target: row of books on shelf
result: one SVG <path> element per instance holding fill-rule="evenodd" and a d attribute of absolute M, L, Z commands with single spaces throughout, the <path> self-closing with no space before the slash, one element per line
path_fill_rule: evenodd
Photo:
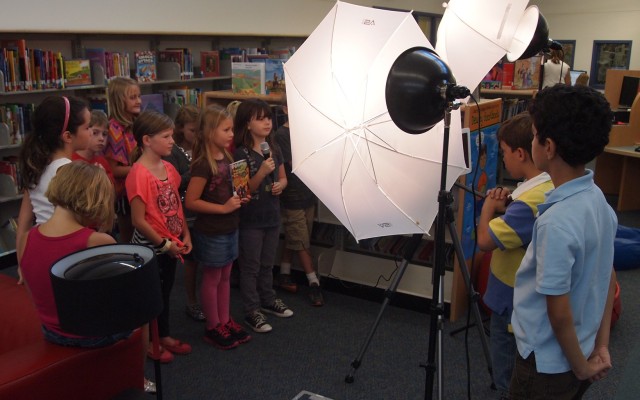
<path fill-rule="evenodd" d="M 505 121 L 527 110 L 530 102 L 528 99 L 514 99 L 504 98 L 502 105 L 502 121 Z"/>
<path fill-rule="evenodd" d="M 130 76 L 129 66 L 130 62 L 128 53 L 124 53 L 100 51 L 100 49 L 87 49 L 84 59 L 65 59 L 59 51 L 32 48 L 28 48 L 25 39 L 5 40 L 0 42 L 0 71 L 3 77 L 2 87 L 3 91 L 10 92 L 50 89 L 61 89 L 67 87 L 90 85 L 94 83 L 92 79 L 92 63 L 98 63 L 103 67 L 102 76 L 108 79 L 117 76 Z"/>
<path fill-rule="evenodd" d="M 486 89 L 506 89 L 523 90 L 536 89 L 539 87 L 541 76 L 541 70 L 542 56 L 533 56 L 533 57 L 513 62 L 499 61 L 487 74 L 480 84 L 481 88 Z"/>
<path fill-rule="evenodd" d="M 258 73 L 252 68 L 248 78 L 242 72 L 243 82 L 238 84 L 238 91 L 244 91 L 251 86 L 254 93 L 262 94 L 278 91 L 280 81 L 285 82 L 281 66 L 294 52 L 295 48 L 274 49 L 269 52 L 265 49 L 226 48 L 219 50 L 201 51 L 199 55 L 200 66 L 196 69 L 194 56 L 189 48 L 169 48 L 157 51 L 147 50 L 134 52 L 132 60 L 129 53 L 109 51 L 104 48 L 85 48 L 81 58 L 65 59 L 58 50 L 28 48 L 25 39 L 0 41 L 0 71 L 4 77 L 3 90 L 9 92 L 51 89 L 89 85 L 102 85 L 111 78 L 122 76 L 133 77 L 140 82 L 151 82 L 161 79 L 176 79 L 187 80 L 198 77 L 213 77 L 232 74 L 231 63 L 262 63 L 266 67 L 264 71 L 258 67 Z M 168 69 L 170 77 L 162 78 L 162 63 L 178 64 L 178 72 Z M 247 84 L 246 79 L 253 80 L 256 73 L 261 80 L 257 85 L 252 82 Z M 251 68 L 237 66 L 246 70 Z M 260 77 L 266 75 L 267 81 Z"/>
<path fill-rule="evenodd" d="M 23 142 L 26 132 L 31 132 L 31 126 L 32 116 L 35 108 L 35 104 L 2 104 L 0 107 L 0 145 L 16 145 Z"/>
<path fill-rule="evenodd" d="M 20 172 L 18 166 L 18 160 L 17 156 L 8 156 L 0 160 L 0 196 L 14 196 L 18 194 L 18 188 L 17 183 L 19 180 Z"/>
<path fill-rule="evenodd" d="M 201 107 L 203 103 L 203 91 L 199 88 L 190 88 L 182 85 L 182 87 L 172 88 L 166 90 L 162 90 L 157 93 L 141 95 L 141 111 L 151 110 L 167 114 L 174 118 L 173 113 L 177 112 L 177 108 L 189 104 Z M 102 95 L 93 95 L 88 97 L 88 101 L 89 105 L 92 110 L 102 110 L 109 116 L 107 97 Z"/>

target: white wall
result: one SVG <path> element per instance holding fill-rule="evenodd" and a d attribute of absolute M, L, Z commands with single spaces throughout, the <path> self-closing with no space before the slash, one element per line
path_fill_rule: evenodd
<path fill-rule="evenodd" d="M 613 1 L 599 0 L 533 0 L 529 4 L 537 4 L 550 26 L 550 35 L 553 39 L 570 40 L 576 40 L 575 58 L 573 68 L 590 71 L 593 46 L 593 40 L 632 40 L 630 69 L 640 69 L 640 0 L 617 0 Z"/>
<path fill-rule="evenodd" d="M 0 32 L 113 32 L 138 33 L 215 34 L 252 34 L 260 36 L 308 36 L 335 4 L 334 0 L 101 0 L 0 0 L 0 4 L 5 16 L 0 27 Z M 593 40 L 633 40 L 631 59 L 631 69 L 640 69 L 640 0 L 533 0 L 529 3 L 538 5 L 549 23 L 551 37 L 555 39 L 576 40 L 574 69 L 590 70 Z M 443 13 L 442 0 L 348 0 L 352 4 L 371 5 L 436 13 Z"/>
<path fill-rule="evenodd" d="M 251 34 L 263 36 L 308 36 L 335 4 L 332 0 L 153 0 L 0 0 L 0 5 L 4 15 L 0 31 L 11 32 L 96 32 L 203 34 Z M 369 6 L 373 5 L 422 11 L 442 13 L 441 1 L 431 0 L 349 0 L 350 3 Z"/>

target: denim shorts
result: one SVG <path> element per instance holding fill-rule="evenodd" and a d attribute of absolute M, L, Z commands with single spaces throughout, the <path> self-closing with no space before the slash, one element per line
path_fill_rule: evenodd
<path fill-rule="evenodd" d="M 206 235 L 195 230 L 192 232 L 193 252 L 195 260 L 204 266 L 217 267 L 223 267 L 234 261 L 238 256 L 238 230 L 228 234 Z"/>

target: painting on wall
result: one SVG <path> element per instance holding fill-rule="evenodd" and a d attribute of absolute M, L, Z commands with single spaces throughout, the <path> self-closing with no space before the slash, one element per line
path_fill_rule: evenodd
<path fill-rule="evenodd" d="M 596 40 L 593 44 L 592 60 L 591 64 L 590 79 L 589 86 L 599 89 L 603 89 L 605 84 L 607 69 L 629 69 L 630 62 L 631 48 L 632 41 L 602 41 Z"/>
<path fill-rule="evenodd" d="M 569 65 L 573 69 L 575 69 L 574 63 L 574 59 L 576 42 L 575 40 L 556 40 L 561 44 L 562 44 L 564 56 L 563 61 Z"/>

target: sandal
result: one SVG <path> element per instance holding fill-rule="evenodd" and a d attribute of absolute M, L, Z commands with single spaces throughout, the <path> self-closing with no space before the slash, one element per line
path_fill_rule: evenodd
<path fill-rule="evenodd" d="M 152 347 L 150 346 L 147 352 L 147 357 L 153 360 L 158 360 L 162 363 L 166 364 L 171 362 L 174 360 L 174 356 L 172 353 L 162 346 L 160 348 L 160 353 L 159 357 L 155 357 L 153 353 Z"/>
<path fill-rule="evenodd" d="M 172 353 L 180 355 L 185 355 L 191 353 L 192 349 L 192 348 L 189 344 L 181 342 L 180 340 L 176 339 L 175 340 L 175 344 L 171 345 L 164 343 L 162 345 L 164 348 Z"/>

